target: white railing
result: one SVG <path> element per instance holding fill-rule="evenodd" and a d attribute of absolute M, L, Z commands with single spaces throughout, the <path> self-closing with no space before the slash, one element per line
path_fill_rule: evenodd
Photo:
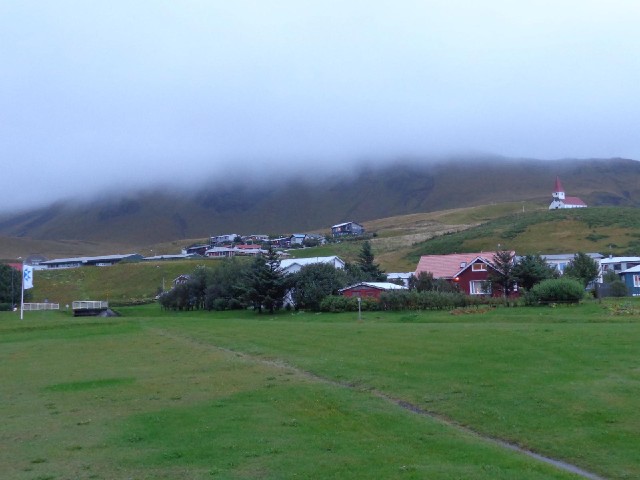
<path fill-rule="evenodd" d="M 72 304 L 72 310 L 95 309 L 108 309 L 108 301 L 74 301 Z"/>
<path fill-rule="evenodd" d="M 59 310 L 59 303 L 23 303 L 23 310 L 26 311 L 49 310 Z"/>

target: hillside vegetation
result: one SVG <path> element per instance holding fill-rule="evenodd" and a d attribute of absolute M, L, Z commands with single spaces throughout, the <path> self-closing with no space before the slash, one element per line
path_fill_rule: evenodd
<path fill-rule="evenodd" d="M 542 254 L 569 253 L 579 251 L 618 255 L 640 255 L 640 208 L 607 207 L 582 209 L 526 212 L 501 217 L 463 231 L 443 235 L 420 243 L 411 250 L 407 258 L 416 261 L 420 255 L 462 252 L 491 251 L 498 249 L 513 249 L 519 254 L 542 253 Z"/>
<path fill-rule="evenodd" d="M 54 303 L 60 303 L 61 307 L 77 300 L 96 300 L 109 301 L 112 306 L 151 302 L 164 285 L 165 289 L 171 288 L 173 280 L 181 274 L 190 274 L 199 264 L 215 265 L 215 260 L 196 260 L 128 263 L 122 263 L 108 267 L 84 267 L 72 269 L 36 271 L 34 275 L 33 301 L 40 302 L 47 300 Z"/>

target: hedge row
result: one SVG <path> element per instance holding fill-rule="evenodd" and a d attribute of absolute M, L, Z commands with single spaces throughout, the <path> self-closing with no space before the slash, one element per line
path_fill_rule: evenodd
<path fill-rule="evenodd" d="M 503 300 L 499 298 L 479 297 L 466 296 L 460 293 L 430 291 L 420 292 L 415 291 L 385 292 L 381 294 L 379 301 L 369 298 L 363 298 L 361 302 L 361 310 L 366 311 L 373 311 L 377 310 L 390 311 L 413 310 L 450 310 L 456 308 L 484 305 L 495 305 L 502 304 Z M 356 297 L 328 296 L 319 304 L 322 312 L 345 312 L 358 310 L 358 302 Z"/>

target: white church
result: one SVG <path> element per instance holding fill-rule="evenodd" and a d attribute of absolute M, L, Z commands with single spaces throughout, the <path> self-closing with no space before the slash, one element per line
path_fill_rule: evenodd
<path fill-rule="evenodd" d="M 587 206 L 584 201 L 577 197 L 571 197 L 565 196 L 565 192 L 563 187 L 558 176 L 556 178 L 554 190 L 552 194 L 552 201 L 549 207 L 550 210 L 559 209 L 586 208 Z"/>

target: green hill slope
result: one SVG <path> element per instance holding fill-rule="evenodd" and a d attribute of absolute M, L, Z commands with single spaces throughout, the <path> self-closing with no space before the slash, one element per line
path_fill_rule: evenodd
<path fill-rule="evenodd" d="M 173 280 L 181 274 L 189 274 L 200 264 L 215 265 L 215 261 L 203 259 L 199 260 L 123 263 L 108 267 L 85 267 L 61 270 L 39 270 L 34 273 L 34 286 L 32 292 L 32 301 L 37 302 L 49 301 L 64 306 L 78 300 L 94 300 L 109 301 L 111 305 L 125 305 L 143 302 L 150 302 L 163 286 L 167 289 L 171 288 Z"/>
<path fill-rule="evenodd" d="M 579 251 L 618 255 L 622 254 L 633 255 L 640 255 L 640 209 L 617 207 L 596 207 L 584 209 L 539 211 L 514 214 L 492 220 L 464 231 L 448 234 L 431 239 L 416 245 L 406 257 L 416 263 L 421 255 L 461 252 L 492 251 L 499 249 L 513 249 L 519 254 L 541 253 L 545 254 L 578 252 Z"/>

